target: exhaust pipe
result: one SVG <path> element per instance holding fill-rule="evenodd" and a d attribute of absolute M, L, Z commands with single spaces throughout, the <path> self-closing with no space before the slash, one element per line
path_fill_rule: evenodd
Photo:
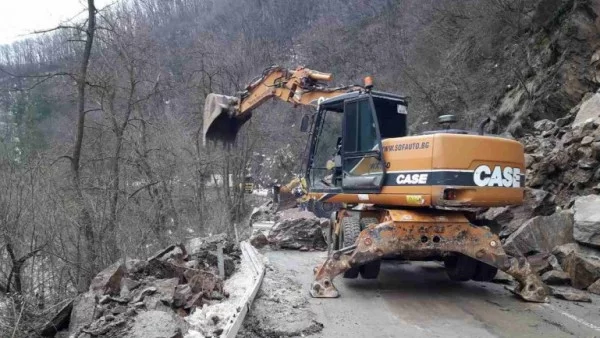
<path fill-rule="evenodd" d="M 485 128 L 489 123 L 491 120 L 492 119 L 488 116 L 481 122 L 480 123 L 478 127 L 478 131 L 479 135 L 484 135 Z"/>

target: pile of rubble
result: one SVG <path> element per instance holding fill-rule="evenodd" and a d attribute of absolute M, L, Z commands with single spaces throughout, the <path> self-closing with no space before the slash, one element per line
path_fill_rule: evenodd
<path fill-rule="evenodd" d="M 170 246 L 147 260 L 130 260 L 113 264 L 98 274 L 92 281 L 88 292 L 81 294 L 61 311 L 42 330 L 43 336 L 93 337 L 181 337 L 187 332 L 190 325 L 184 318 L 193 313 L 195 309 L 218 303 L 230 295 L 223 287 L 224 280 L 234 273 L 240 258 L 240 251 L 223 234 L 212 237 L 192 240 L 185 246 L 181 244 Z M 217 246 L 222 246 L 224 271 L 224 279 L 219 275 Z"/>
<path fill-rule="evenodd" d="M 600 123 L 600 93 L 595 93 L 572 110 L 570 114 L 555 121 L 543 120 L 534 123 L 535 132 L 519 140 L 525 144 L 527 175 L 526 183 L 529 187 L 543 190 L 552 193 L 555 197 L 556 204 L 561 207 L 570 207 L 576 196 L 599 193 L 600 189 L 600 131 L 599 127 Z"/>
<path fill-rule="evenodd" d="M 497 227 L 507 253 L 516 256 L 525 256 L 534 268 L 551 287 L 556 297 L 579 301 L 590 301 L 582 290 L 600 294 L 600 194 L 600 117 L 600 92 L 587 97 L 568 115 L 555 121 L 543 120 L 535 122 L 535 131 L 521 140 L 524 144 L 526 153 L 527 180 L 526 199 L 522 206 L 491 208 L 480 216 L 493 228 Z"/>
<path fill-rule="evenodd" d="M 267 245 L 275 249 L 286 249 L 306 251 L 319 250 L 326 250 L 327 246 L 323 231 L 328 225 L 330 220 L 316 217 L 313 213 L 295 208 L 279 212 L 273 218 L 275 223 L 272 228 L 267 231 L 256 230 L 250 239 L 250 243 L 257 248 L 261 248 Z"/>

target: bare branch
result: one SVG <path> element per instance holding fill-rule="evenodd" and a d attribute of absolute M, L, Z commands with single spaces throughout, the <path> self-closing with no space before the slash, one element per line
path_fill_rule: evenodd
<path fill-rule="evenodd" d="M 74 26 L 60 25 L 53 28 L 45 30 L 41 30 L 35 31 L 31 34 L 42 34 L 52 32 L 63 29 L 72 29 L 77 30 L 81 32 L 86 32 L 86 30 L 79 26 Z"/>

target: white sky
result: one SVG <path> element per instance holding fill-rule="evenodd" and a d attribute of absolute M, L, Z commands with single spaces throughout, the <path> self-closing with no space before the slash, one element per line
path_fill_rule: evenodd
<path fill-rule="evenodd" d="M 72 19 L 86 10 L 87 4 L 87 0 L 0 0 L 0 44 L 6 44 L 20 39 L 27 38 L 33 31 L 53 28 L 59 24 Z M 95 0 L 96 8 L 101 8 L 117 0 Z"/>

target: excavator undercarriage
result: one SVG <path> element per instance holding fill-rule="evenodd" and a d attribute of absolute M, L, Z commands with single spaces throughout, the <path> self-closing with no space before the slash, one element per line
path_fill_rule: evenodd
<path fill-rule="evenodd" d="M 494 278 L 496 268 L 502 270 L 515 278 L 519 283 L 519 287 L 514 291 L 525 300 L 535 302 L 546 302 L 548 292 L 545 286 L 531 268 L 524 258 L 518 259 L 507 255 L 502 248 L 499 237 L 491 232 L 488 227 L 472 225 L 461 212 L 455 212 L 428 210 L 407 210 L 385 209 L 362 211 L 346 210 L 342 209 L 331 226 L 328 238 L 331 249 L 326 261 L 315 269 L 315 280 L 312 285 L 310 292 L 313 297 L 326 298 L 338 298 L 339 294 L 332 281 L 335 277 L 353 269 L 359 269 L 387 257 L 409 260 L 439 259 L 445 261 L 448 269 L 459 269 L 468 270 L 468 267 L 447 266 L 452 262 L 456 263 L 456 258 L 471 258 L 471 262 L 462 259 L 459 263 L 474 263 L 471 276 L 462 272 L 461 280 L 485 278 L 479 270 L 492 271 L 488 278 Z M 354 244 L 346 247 L 340 245 L 344 230 L 351 232 L 343 225 L 344 221 L 353 218 L 363 218 L 381 221 L 367 225 L 360 232 Z M 349 222 L 353 224 L 361 224 L 361 222 Z M 447 271 L 451 274 L 457 271 Z"/>

